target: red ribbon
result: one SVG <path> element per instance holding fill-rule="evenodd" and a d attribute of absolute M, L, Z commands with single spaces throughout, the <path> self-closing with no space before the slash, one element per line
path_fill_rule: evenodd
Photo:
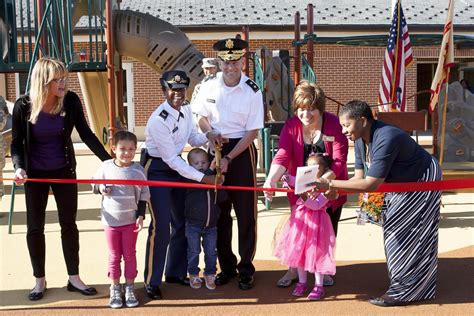
<path fill-rule="evenodd" d="M 285 192 L 293 192 L 293 190 L 284 188 L 274 188 L 252 187 L 211 185 L 196 183 L 143 180 L 93 179 L 40 179 L 28 178 L 27 181 L 32 182 L 63 183 L 92 184 L 114 184 L 129 185 L 150 186 L 169 187 L 190 188 L 213 189 L 239 190 L 250 191 Z M 386 183 L 382 184 L 378 189 L 372 192 L 403 192 L 426 191 L 437 191 L 474 188 L 474 178 L 467 178 L 463 179 L 446 180 L 427 182 Z M 338 189 L 339 194 L 352 194 L 355 192 L 349 192 Z M 2 180 L 7 180 L 12 181 L 15 179 L 9 178 L 3 178 Z"/>

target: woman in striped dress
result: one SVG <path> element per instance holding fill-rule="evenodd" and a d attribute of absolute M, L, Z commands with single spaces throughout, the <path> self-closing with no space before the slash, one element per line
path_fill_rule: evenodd
<path fill-rule="evenodd" d="M 438 241 L 438 232 L 441 197 L 441 191 L 422 191 L 416 192 L 386 193 L 382 214 L 385 250 L 390 281 L 390 286 L 384 295 L 368 299 L 371 304 L 387 307 L 406 304 L 414 301 L 434 299 L 436 292 Z M 355 176 L 348 180 L 318 180 L 317 188 L 324 190 L 342 190 L 356 192 L 366 192 L 375 191 L 383 182 L 423 182 L 441 180 L 441 169 L 436 159 L 427 152 L 419 145 L 403 130 L 374 119 L 370 108 L 367 103 L 360 101 L 351 101 L 341 109 L 339 117 L 345 136 L 355 142 Z"/>

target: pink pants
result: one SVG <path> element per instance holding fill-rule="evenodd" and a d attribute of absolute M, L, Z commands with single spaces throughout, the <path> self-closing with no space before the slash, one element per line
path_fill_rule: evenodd
<path fill-rule="evenodd" d="M 119 279 L 121 275 L 121 263 L 122 255 L 124 260 L 124 275 L 126 279 L 135 279 L 137 275 L 136 246 L 137 237 L 138 233 L 133 231 L 136 229 L 136 223 L 128 225 L 115 227 L 105 226 L 104 227 L 109 253 L 108 276 L 111 279 Z"/>

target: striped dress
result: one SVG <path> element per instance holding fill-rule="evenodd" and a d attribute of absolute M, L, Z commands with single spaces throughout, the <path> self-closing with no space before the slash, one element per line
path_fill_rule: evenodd
<path fill-rule="evenodd" d="M 436 293 L 436 286 L 438 257 L 438 233 L 441 199 L 441 191 L 422 191 L 416 192 L 385 193 L 385 204 L 382 209 L 384 243 L 390 282 L 386 295 L 395 300 L 406 302 L 433 299 Z M 442 176 L 440 167 L 437 161 L 411 138 L 407 133 L 393 126 L 388 125 L 380 121 L 374 121 L 371 127 L 371 140 L 367 147 L 362 139 L 356 139 L 355 150 L 356 157 L 355 168 L 367 170 L 365 175 L 376 178 L 382 178 L 389 183 L 418 182 L 422 190 L 424 182 L 440 180 Z"/>
<path fill-rule="evenodd" d="M 383 229 L 385 250 L 390 281 L 390 286 L 386 294 L 394 299 L 406 302 L 435 298 L 438 257 L 438 233 L 441 199 L 441 191 L 421 191 L 419 192 L 412 192 L 390 193 L 386 194 L 384 209 L 382 213 L 383 219 Z M 441 169 L 436 159 L 433 157 L 430 165 L 418 182 L 434 181 L 441 180 Z"/>

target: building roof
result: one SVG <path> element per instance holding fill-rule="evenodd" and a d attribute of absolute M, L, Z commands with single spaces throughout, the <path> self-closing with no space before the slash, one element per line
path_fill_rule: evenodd
<path fill-rule="evenodd" d="M 128 9 L 150 14 L 179 27 L 232 27 L 245 25 L 261 27 L 287 28 L 294 25 L 294 15 L 296 11 L 300 12 L 302 25 L 306 24 L 307 6 L 310 0 L 294 0 L 290 1 L 274 0 L 164 0 L 122 0 L 121 9 Z M 391 0 L 313 0 L 314 23 L 316 27 L 344 28 L 356 26 L 370 28 L 377 26 L 387 27 L 392 18 Z M 410 27 L 417 26 L 430 27 L 444 25 L 447 13 L 448 0 L 403 0 L 402 4 L 405 16 Z M 455 0 L 454 25 L 473 30 L 474 26 L 474 0 Z"/>

